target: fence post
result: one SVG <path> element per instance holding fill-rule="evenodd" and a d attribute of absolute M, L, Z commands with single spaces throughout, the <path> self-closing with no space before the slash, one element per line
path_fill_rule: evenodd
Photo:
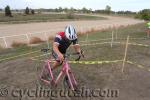
<path fill-rule="evenodd" d="M 80 33 L 81 31 L 80 35 L 83 31 L 83 28 L 81 27 L 80 28 Z"/>
<path fill-rule="evenodd" d="M 116 41 L 118 38 L 118 29 L 116 27 Z"/>
<path fill-rule="evenodd" d="M 88 34 L 87 32 L 86 39 L 85 41 L 88 42 L 88 36 L 89 38 Z"/>
<path fill-rule="evenodd" d="M 47 44 L 48 49 L 50 49 L 49 40 L 47 34 L 48 33 L 44 33 Z"/>
<path fill-rule="evenodd" d="M 8 48 L 8 43 L 7 45 L 6 39 L 7 38 L 3 37 L 3 40 L 5 44 L 5 47 Z"/>
<path fill-rule="evenodd" d="M 122 70 L 122 74 L 123 73 L 125 65 L 126 58 L 127 54 L 128 46 L 129 41 L 129 37 L 128 35 L 126 43 L 125 52 L 123 60 Z"/>
<path fill-rule="evenodd" d="M 112 49 L 114 39 L 113 36 L 113 30 L 112 32 L 112 38 L 111 43 L 111 47 Z"/>
<path fill-rule="evenodd" d="M 25 34 L 28 42 L 28 44 L 30 44 L 30 40 L 28 34 Z"/>

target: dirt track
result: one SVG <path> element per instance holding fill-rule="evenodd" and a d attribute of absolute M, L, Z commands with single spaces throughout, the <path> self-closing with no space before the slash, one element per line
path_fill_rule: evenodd
<path fill-rule="evenodd" d="M 122 63 L 123 62 L 117 63 L 108 64 L 92 65 L 84 65 L 80 64 L 76 65 L 76 66 L 72 64 L 72 69 L 76 76 L 77 80 L 81 87 L 84 87 L 91 90 L 98 89 L 102 89 L 119 90 L 119 94 L 118 97 L 107 97 L 106 95 L 106 98 L 101 96 L 96 97 L 90 96 L 92 97 L 59 97 L 61 95 L 57 95 L 58 97 L 54 97 L 53 99 L 50 99 L 50 97 L 41 97 L 37 96 L 31 97 L 27 93 L 26 89 L 30 91 L 35 90 L 36 86 L 40 87 L 40 83 L 38 81 L 38 75 L 37 73 L 41 72 L 41 67 L 43 64 L 43 62 L 33 61 L 27 58 L 23 58 L 0 63 L 0 100 L 146 100 L 150 100 L 150 94 L 149 96 L 150 90 L 150 81 L 149 79 L 150 75 L 150 71 L 146 69 L 150 68 L 150 64 L 149 60 L 150 56 L 150 49 L 148 48 L 139 48 L 131 47 L 129 50 L 128 54 L 128 58 L 143 65 L 146 68 L 140 68 L 134 65 L 125 63 L 125 69 L 124 73 L 121 73 Z M 111 58 L 113 54 L 109 54 L 112 52 L 107 52 L 107 50 L 111 51 L 110 46 L 104 46 L 104 48 L 103 48 L 103 44 L 102 46 L 93 46 L 93 51 L 90 46 L 85 47 L 85 49 L 86 59 L 93 60 L 97 58 L 102 59 L 103 57 L 101 56 L 107 56 Z M 124 50 L 125 49 L 120 46 L 114 45 L 114 55 L 116 54 L 121 55 Z M 124 25 L 126 25 L 130 23 L 131 22 L 135 24 L 136 23 L 143 22 L 141 21 L 124 18 Z M 2 89 L 5 89 L 5 87 L 8 91 L 8 96 L 4 97 L 3 98 L 1 94 L 3 93 Z M 12 95 L 13 90 L 19 90 L 23 93 L 23 97 L 21 99 L 21 93 L 20 95 L 18 91 L 15 91 L 15 96 Z M 110 24 L 110 23 L 106 24 L 109 25 L 121 22 L 117 22 L 117 18 L 112 17 L 110 18 L 116 20 L 116 22 Z M 149 38 L 148 40 L 144 40 L 143 44 L 147 43 L 148 42 L 149 44 Z M 58 88 L 62 88 L 61 84 L 62 80 L 58 86 Z M 40 26 L 40 24 L 45 24 L 43 23 L 34 23 Z M 46 88 L 45 84 L 42 86 L 49 90 L 51 88 Z M 104 20 L 106 21 L 110 21 L 110 19 L 108 20 Z M 20 24 L 23 25 L 28 25 L 26 24 Z M 35 66 L 38 64 L 40 66 Z M 10 26 L 8 25 L 3 25 L 6 26 Z M 92 51 L 92 55 L 90 55 Z M 13 25 L 16 26 L 17 28 L 17 25 Z M 20 30 L 19 27 L 18 30 Z M 64 23 L 66 22 L 61 22 Z M 93 25 L 92 23 L 91 26 Z"/>
<path fill-rule="evenodd" d="M 105 16 L 101 16 L 104 17 L 108 18 L 108 20 L 104 20 L 88 21 L 73 21 L 57 22 L 46 22 L 36 23 L 20 24 L 16 24 L 6 25 L 0 24 L 0 36 L 18 35 L 22 34 L 33 33 L 39 32 L 52 31 L 63 30 L 66 25 L 71 24 L 75 26 L 76 28 L 77 26 L 77 30 L 81 30 L 78 28 L 86 28 L 84 29 L 92 28 L 98 26 L 98 28 L 105 28 L 110 27 L 114 25 L 117 27 L 117 26 L 124 25 L 130 25 L 140 23 L 144 21 L 129 18 L 119 17 Z"/>
<path fill-rule="evenodd" d="M 63 31 L 65 26 L 69 24 L 75 25 L 74 26 L 78 29 L 76 30 L 82 32 L 87 31 L 92 29 L 90 28 L 97 29 L 105 29 L 111 27 L 118 27 L 122 25 L 124 26 L 131 25 L 139 23 L 142 23 L 143 21 L 135 19 L 122 17 L 117 17 L 107 16 L 101 15 L 103 17 L 105 17 L 109 19 L 107 20 L 103 20 L 87 21 L 89 20 L 83 21 L 74 21 L 56 22 L 45 22 L 37 23 L 19 24 L 13 24 L 9 25 L 5 24 L 0 24 L 0 37 L 5 36 L 17 35 L 33 33 L 38 33 L 40 34 L 35 34 L 29 35 L 29 38 L 34 36 L 41 37 L 43 38 L 41 39 L 45 39 L 46 38 L 42 35 L 45 33 L 47 33 L 48 36 L 52 36 L 53 35 L 57 32 L 59 31 Z M 6 38 L 6 41 L 9 47 L 11 44 L 13 40 L 18 41 L 27 42 L 27 38 L 25 35 L 23 36 L 12 37 Z M 0 45 L 5 46 L 4 44 L 4 40 L 3 42 L 1 38 L 0 41 Z M 98 15 L 95 16 L 101 16 L 99 15 Z"/>

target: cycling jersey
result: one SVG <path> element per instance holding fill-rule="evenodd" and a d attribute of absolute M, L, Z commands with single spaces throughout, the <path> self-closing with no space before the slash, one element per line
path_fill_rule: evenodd
<path fill-rule="evenodd" d="M 61 53 L 65 54 L 67 49 L 71 44 L 76 45 L 74 44 L 78 44 L 78 40 L 77 39 L 73 40 L 68 40 L 65 36 L 65 32 L 59 32 L 56 36 L 54 40 L 55 43 L 58 44 L 58 48 Z"/>

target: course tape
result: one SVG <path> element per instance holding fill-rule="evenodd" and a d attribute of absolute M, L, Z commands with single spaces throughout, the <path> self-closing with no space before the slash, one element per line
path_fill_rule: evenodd
<path fill-rule="evenodd" d="M 9 58 L 0 59 L 0 62 L 3 61 L 12 59 L 24 56 L 34 53 L 41 51 L 39 50 L 36 51 L 27 53 L 16 56 L 8 57 Z"/>
<path fill-rule="evenodd" d="M 102 39 L 94 40 L 82 41 L 78 42 L 80 43 L 89 42 L 96 42 L 104 40 L 112 40 L 112 38 L 105 38 L 107 39 Z M 142 38 L 130 38 L 130 40 L 145 40 L 150 38 L 144 37 Z M 118 39 L 114 39 L 117 40 L 126 40 L 126 38 L 116 38 Z"/>
<path fill-rule="evenodd" d="M 74 64 L 78 64 L 91 65 L 95 65 L 98 64 L 96 65 L 101 64 L 107 64 L 114 63 L 123 62 L 123 60 L 116 60 L 112 61 L 69 61 L 69 63 Z M 150 68 L 147 68 L 142 65 L 136 63 L 131 61 L 126 61 L 126 63 L 134 65 L 141 69 L 144 69 L 150 72 Z M 31 60 L 44 62 L 45 61 L 47 60 L 40 60 L 32 58 L 30 58 Z M 55 62 L 54 59 L 50 62 Z"/>
<path fill-rule="evenodd" d="M 107 44 L 111 44 L 109 43 L 116 44 L 127 44 L 124 42 L 104 42 L 102 43 L 97 43 L 85 44 L 81 44 L 81 46 L 88 46 L 93 45 L 94 47 L 94 45 Z M 150 47 L 150 45 L 141 44 L 133 43 L 127 43 L 130 45 L 139 46 Z"/>
<path fill-rule="evenodd" d="M 32 57 L 33 59 L 36 58 L 48 55 L 52 54 L 51 53 L 47 53 L 45 54 L 44 54 L 37 56 Z"/>
<path fill-rule="evenodd" d="M 113 43 L 111 42 L 104 42 L 102 43 L 97 43 L 85 44 L 81 44 L 81 46 L 86 46 L 97 45 L 104 44 L 108 44 Z M 119 43 L 121 42 L 112 42 L 114 43 Z"/>
<path fill-rule="evenodd" d="M 113 63 L 122 62 L 124 60 L 115 60 L 113 61 L 69 61 L 69 63 L 78 64 L 84 64 L 89 65 L 98 64 L 109 63 Z"/>
<path fill-rule="evenodd" d="M 136 66 L 141 69 L 144 69 L 150 72 L 150 68 L 147 68 L 142 65 L 136 63 L 131 61 L 126 61 L 127 63 L 132 64 Z"/>
<path fill-rule="evenodd" d="M 113 63 L 122 62 L 124 60 L 115 60 L 113 61 L 69 61 L 69 63 L 74 64 L 80 64 L 91 65 L 98 64 L 109 63 Z M 39 59 L 29 58 L 32 60 L 40 61 L 43 62 L 47 60 L 37 60 Z M 51 62 L 55 62 L 53 59 Z"/>
<path fill-rule="evenodd" d="M 6 58 L 2 59 L 0 59 L 0 62 L 3 61 L 12 59 L 24 56 L 37 52 L 40 52 L 40 50 L 38 50 L 36 51 L 27 53 L 19 55 Z M 116 42 L 104 42 L 102 43 L 97 43 L 85 44 L 81 44 L 81 46 L 93 46 L 91 45 L 95 46 L 94 45 L 107 44 L 113 43 L 114 44 L 124 44 L 126 43 Z M 150 47 L 150 45 L 139 44 L 133 43 L 128 43 L 129 45 L 142 46 L 146 47 Z M 37 57 L 39 57 L 44 55 L 39 55 L 41 56 L 34 56 Z M 34 57 L 33 57 L 33 58 L 34 58 Z"/>
<path fill-rule="evenodd" d="M 150 45 L 140 44 L 132 43 L 128 43 L 129 45 L 142 46 L 146 47 L 150 47 Z"/>
<path fill-rule="evenodd" d="M 103 39 L 93 40 L 89 40 L 81 41 L 78 43 L 90 42 L 96 42 L 104 40 L 112 40 L 112 38 L 105 38 L 107 39 Z"/>

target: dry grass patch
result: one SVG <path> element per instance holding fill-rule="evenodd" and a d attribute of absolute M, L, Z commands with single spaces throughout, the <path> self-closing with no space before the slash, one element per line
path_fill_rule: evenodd
<path fill-rule="evenodd" d="M 30 44 L 36 44 L 44 42 L 45 41 L 38 37 L 32 37 L 30 41 Z"/>
<path fill-rule="evenodd" d="M 11 43 L 11 47 L 17 48 L 16 47 L 28 46 L 26 45 L 28 44 L 21 42 L 13 41 L 12 45 Z"/>

